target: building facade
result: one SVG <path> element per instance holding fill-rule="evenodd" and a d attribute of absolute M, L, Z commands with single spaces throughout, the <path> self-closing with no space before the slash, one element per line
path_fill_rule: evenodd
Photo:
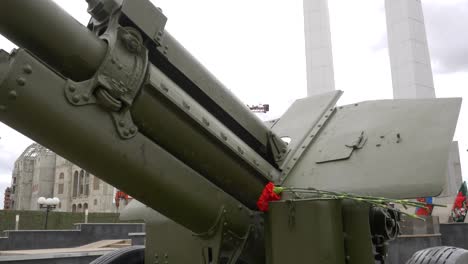
<path fill-rule="evenodd" d="M 38 197 L 58 197 L 61 203 L 57 206 L 56 211 L 70 212 L 84 212 L 87 208 L 89 212 L 116 212 L 118 208 L 115 206 L 114 197 L 116 191 L 114 187 L 110 185 L 76 165 L 54 153 L 41 145 L 34 143 L 26 149 L 20 157 L 16 160 L 12 176 L 10 200 L 10 209 L 17 210 L 39 210 L 37 202 Z M 121 203 L 122 208 L 127 203 Z"/>
<path fill-rule="evenodd" d="M 11 208 L 11 189 L 12 188 L 8 187 L 5 189 L 4 196 L 4 210 L 12 209 Z"/>

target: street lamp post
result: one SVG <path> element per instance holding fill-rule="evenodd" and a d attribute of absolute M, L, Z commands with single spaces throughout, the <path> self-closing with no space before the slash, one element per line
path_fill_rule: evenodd
<path fill-rule="evenodd" d="M 42 209 L 46 209 L 46 215 L 44 229 L 47 230 L 48 216 L 50 211 L 56 208 L 57 206 L 60 202 L 59 198 L 55 197 L 54 198 L 50 198 L 40 197 L 37 202 L 38 203 L 40 208 Z"/>

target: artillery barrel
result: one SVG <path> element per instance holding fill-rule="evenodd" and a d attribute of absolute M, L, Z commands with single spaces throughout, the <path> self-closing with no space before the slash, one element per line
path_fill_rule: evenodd
<path fill-rule="evenodd" d="M 118 134 L 110 114 L 98 104 L 76 106 L 67 101 L 64 91 L 71 79 L 77 81 L 89 80 L 95 74 L 107 54 L 108 44 L 80 24 L 50 0 L 6 0 L 0 3 L 0 33 L 28 51 L 21 50 L 11 55 L 0 51 L 0 120 L 115 186 L 127 192 L 142 202 L 196 233 L 206 232 L 218 221 L 223 221 L 239 236 L 243 236 L 249 225 L 250 211 L 247 207 L 253 208 L 266 180 L 252 164 L 246 162 L 237 151 L 229 148 L 186 113 L 178 105 L 164 97 L 158 89 L 163 84 L 180 92 L 186 91 L 180 82 L 155 65 L 149 65 L 144 83 L 129 109 L 138 131 L 132 139 L 122 139 Z M 247 144 L 244 134 L 248 134 L 266 148 L 269 130 L 249 113 L 240 111 L 245 107 L 226 90 L 201 66 L 184 77 L 200 85 L 194 75 L 208 83 L 208 90 L 217 90 L 210 104 L 217 104 L 224 119 L 207 109 L 202 101 L 185 94 L 187 100 L 199 106 L 202 112 L 209 114 L 214 122 L 221 122 L 231 134 Z M 174 44 L 175 52 L 184 57 L 174 66 L 176 71 L 185 72 L 184 65 L 199 65 L 187 52 L 176 52 L 183 47 Z M 236 133 L 232 123 L 244 130 Z M 223 98 L 225 106 L 215 99 Z"/>
<path fill-rule="evenodd" d="M 106 53 L 107 47 L 106 43 L 98 38 L 91 32 L 87 28 L 83 26 L 55 3 L 49 0 L 5 0 L 1 2 L 0 15 L 0 33 L 20 47 L 27 49 L 65 76 L 77 81 L 84 80 L 91 77 L 99 66 Z"/>
<path fill-rule="evenodd" d="M 249 207 L 254 208 L 255 202 L 267 179 L 257 169 L 255 165 L 248 163 L 240 157 L 238 152 L 228 148 L 217 138 L 210 134 L 177 106 L 156 92 L 156 87 L 150 83 L 141 88 L 140 94 L 136 97 L 130 110 L 134 121 L 140 132 L 201 175 Z M 0 4 L 0 33 L 10 39 L 20 47 L 28 50 L 66 78 L 81 81 L 94 75 L 107 51 L 107 43 L 79 23 L 53 2 L 49 0 L 6 0 Z M 237 137 L 248 145 L 256 155 L 261 152 L 259 159 L 267 160 L 265 152 L 268 142 L 268 129 L 236 98 L 188 53 L 169 33 L 164 32 L 170 48 L 169 60 L 158 60 L 162 63 L 175 63 L 170 67 L 178 69 L 168 71 L 166 65 L 149 65 L 149 80 L 155 71 L 164 78 L 179 90 L 185 91 L 188 97 L 195 96 L 189 92 L 206 89 L 214 91 L 212 95 L 213 100 L 207 100 L 205 92 L 198 92 L 194 101 L 218 120 Z M 186 82 L 180 82 L 177 76 L 172 76 L 176 72 L 186 73 L 185 78 L 189 78 L 197 87 L 187 87 Z M 216 102 L 216 98 L 221 98 L 224 102 Z M 171 60 L 171 55 L 178 58 Z M 103 171 L 98 176 L 103 177 Z M 273 171 L 273 166 L 269 165 Z"/>

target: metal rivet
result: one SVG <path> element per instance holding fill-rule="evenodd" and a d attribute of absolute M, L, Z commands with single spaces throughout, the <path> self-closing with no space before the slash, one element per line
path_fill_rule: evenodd
<path fill-rule="evenodd" d="M 75 92 L 76 91 L 76 87 L 72 85 L 71 84 L 68 88 L 70 92 Z"/>
<path fill-rule="evenodd" d="M 227 140 L 227 136 L 223 133 L 220 134 L 222 139 L 226 141 Z"/>
<path fill-rule="evenodd" d="M 9 99 L 13 99 L 13 100 L 17 98 L 18 95 L 16 91 L 15 90 L 11 90 L 13 91 L 10 91 L 8 95 Z"/>
<path fill-rule="evenodd" d="M 244 152 L 241 147 L 238 147 L 237 149 L 240 154 L 244 154 Z"/>
<path fill-rule="evenodd" d="M 120 120 L 119 122 L 119 126 L 122 127 L 126 126 L 125 125 L 125 121 L 124 120 Z"/>
<path fill-rule="evenodd" d="M 87 102 L 90 100 L 90 96 L 88 94 L 84 94 L 82 97 L 83 100 Z"/>
<path fill-rule="evenodd" d="M 381 140 L 382 139 L 386 136 L 380 136 Z"/>
<path fill-rule="evenodd" d="M 3 105 L 0 105 L 0 111 L 2 112 L 6 111 L 7 107 Z"/>
<path fill-rule="evenodd" d="M 135 127 L 131 127 L 129 131 L 130 131 L 131 134 L 135 134 L 137 130 L 137 128 Z"/>
<path fill-rule="evenodd" d="M 240 203 L 238 206 L 239 211 L 240 209 L 241 211 L 243 207 Z"/>
<path fill-rule="evenodd" d="M 26 79 L 22 77 L 20 77 L 16 79 L 17 84 L 21 86 L 24 86 L 26 83 Z"/>
<path fill-rule="evenodd" d="M 325 114 L 325 118 L 328 118 L 330 116 L 326 115 Z"/>
<path fill-rule="evenodd" d="M 80 102 L 80 98 L 79 95 L 74 95 L 72 98 L 72 100 L 75 104 L 76 103 Z"/>
<path fill-rule="evenodd" d="M 166 258 L 168 258 L 168 254 L 166 252 L 164 256 Z"/>
<path fill-rule="evenodd" d="M 161 83 L 161 89 L 163 89 L 163 91 L 168 92 L 169 90 L 165 84 L 163 83 Z"/>
<path fill-rule="evenodd" d="M 23 71 L 23 72 L 27 74 L 31 74 L 32 73 L 32 69 L 31 65 L 27 64 L 25 66 L 24 64 Z"/>
<path fill-rule="evenodd" d="M 229 224 L 226 222 L 224 222 L 223 225 L 226 226 Z"/>
<path fill-rule="evenodd" d="M 307 146 L 302 146 L 302 149 L 305 149 L 306 147 Z"/>
<path fill-rule="evenodd" d="M 188 105 L 184 100 L 182 103 L 184 108 L 189 109 L 190 109 L 190 105 Z"/>
<path fill-rule="evenodd" d="M 319 128 L 323 126 L 320 124 L 316 127 L 320 127 Z"/>
<path fill-rule="evenodd" d="M 207 126 L 211 125 L 210 124 L 210 123 L 207 119 L 203 118 L 202 117 L 202 122 Z"/>
<path fill-rule="evenodd" d="M 129 137 L 130 132 L 129 134 L 129 130 L 125 129 L 124 131 L 123 129 L 123 135 L 127 137 L 128 135 Z"/>
<path fill-rule="evenodd" d="M 297 158 L 293 158 L 294 161 L 297 161 Z"/>
<path fill-rule="evenodd" d="M 358 106 L 357 102 L 355 105 L 354 103 L 354 106 Z"/>
<path fill-rule="evenodd" d="M 381 145 L 382 144 L 377 144 L 376 147 L 380 147 Z"/>

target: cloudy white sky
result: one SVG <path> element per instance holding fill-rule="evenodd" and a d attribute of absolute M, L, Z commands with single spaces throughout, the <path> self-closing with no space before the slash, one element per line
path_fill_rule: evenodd
<path fill-rule="evenodd" d="M 306 95 L 305 55 L 304 46 L 302 0 L 243 0 L 231 1 L 209 0 L 155 0 L 155 4 L 162 8 L 169 20 L 166 28 L 174 36 L 230 89 L 247 104 L 270 103 L 270 113 L 261 117 L 266 119 L 280 116 L 293 101 Z M 383 0 L 361 0 L 357 1 L 329 0 L 336 88 L 345 91 L 339 104 L 346 104 L 359 101 L 392 98 L 391 78 L 386 39 L 386 29 Z M 434 73 L 436 92 L 437 97 L 462 97 L 468 99 L 468 11 L 468 0 L 423 0 L 427 32 Z M 0 197 L 3 198 L 4 188 L 10 184 L 12 167 L 15 160 L 32 141 L 0 123 Z M 462 167 L 468 174 L 468 137 L 468 107 L 466 101 L 463 106 L 455 137 L 459 142 Z M 88 20 L 86 1 L 55 0 L 59 4 L 79 21 L 85 25 Z M 0 49 L 10 50 L 15 46 L 0 36 Z"/>

